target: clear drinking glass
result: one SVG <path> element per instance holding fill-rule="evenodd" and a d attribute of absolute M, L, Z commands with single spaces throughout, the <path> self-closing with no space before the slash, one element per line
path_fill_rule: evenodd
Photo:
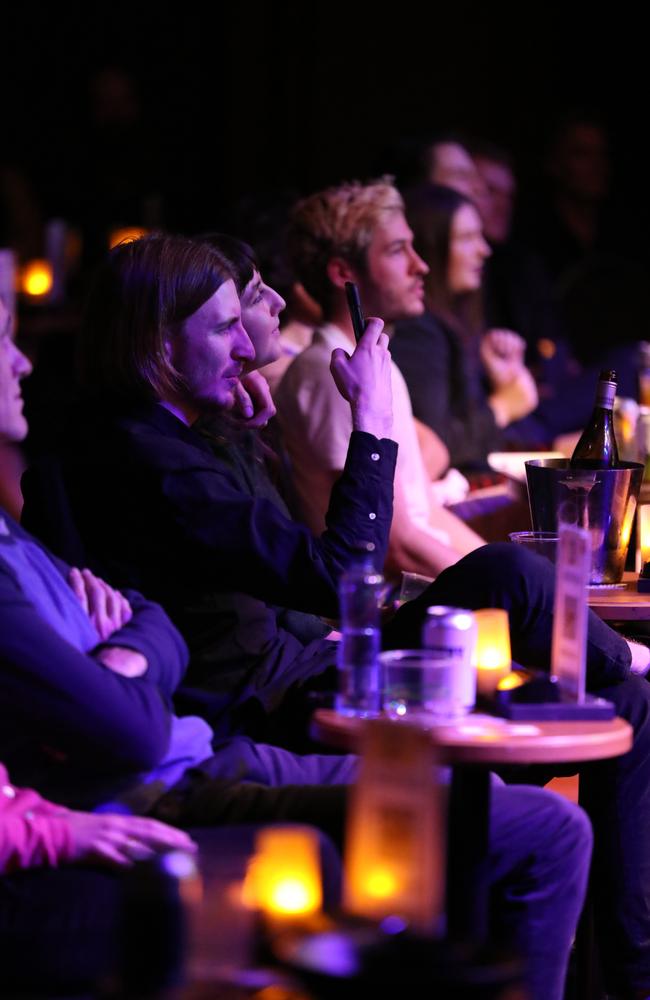
<path fill-rule="evenodd" d="M 545 557 L 555 564 L 558 555 L 559 537 L 558 533 L 547 531 L 521 531 L 509 533 L 509 540 L 525 547 L 530 551 Z"/>
<path fill-rule="evenodd" d="M 452 658 L 440 658 L 434 651 L 422 649 L 418 650 L 394 650 L 382 652 L 380 656 L 383 678 L 383 711 L 391 717 L 409 719 L 426 717 L 441 721 L 449 720 L 465 714 L 466 710 L 461 702 L 458 685 L 454 683 L 454 672 L 458 663 Z"/>

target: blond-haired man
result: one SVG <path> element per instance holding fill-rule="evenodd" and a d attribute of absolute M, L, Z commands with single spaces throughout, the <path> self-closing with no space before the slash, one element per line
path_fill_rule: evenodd
<path fill-rule="evenodd" d="M 323 530 L 330 491 L 343 469 L 351 427 L 349 417 L 332 391 L 329 364 L 333 348 L 354 349 L 354 336 L 345 296 L 345 281 L 357 282 L 365 310 L 390 324 L 399 319 L 420 315 L 424 308 L 424 280 L 428 268 L 414 250 L 412 233 L 405 219 L 401 195 L 386 178 L 370 184 L 350 183 L 315 194 L 296 205 L 289 230 L 289 248 L 301 282 L 322 308 L 325 322 L 320 326 L 310 347 L 291 364 L 276 393 L 279 420 L 291 461 L 304 518 L 315 533 Z M 432 460 L 425 463 L 406 385 L 396 365 L 392 365 L 393 435 L 399 446 L 395 485 L 395 503 L 387 563 L 389 575 L 406 569 L 432 576 L 482 544 L 482 539 L 434 499 L 430 480 L 445 470 L 449 458 L 443 445 L 431 432 L 423 439 Z"/>

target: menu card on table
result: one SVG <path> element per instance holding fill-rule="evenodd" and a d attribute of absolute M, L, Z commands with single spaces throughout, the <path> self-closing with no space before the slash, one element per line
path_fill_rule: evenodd
<path fill-rule="evenodd" d="M 588 531 L 574 525 L 560 525 L 558 555 L 556 566 L 556 585 L 552 642 L 551 668 L 562 689 L 563 699 L 583 703 L 585 699 L 587 616 L 587 588 L 589 583 L 591 564 L 591 537 Z"/>
<path fill-rule="evenodd" d="M 429 733 L 406 724 L 378 720 L 365 723 L 359 779 L 351 794 L 346 834 L 344 906 L 348 912 L 380 920 L 390 915 L 401 917 L 422 933 L 435 935 L 444 931 L 446 852 L 446 787 L 441 777 L 436 753 Z"/>

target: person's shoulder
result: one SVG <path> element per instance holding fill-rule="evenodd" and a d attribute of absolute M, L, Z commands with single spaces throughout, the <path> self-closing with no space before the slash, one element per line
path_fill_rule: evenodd
<path fill-rule="evenodd" d="M 329 365 L 331 354 L 331 348 L 321 339 L 315 337 L 311 344 L 293 358 L 287 368 L 283 377 L 282 382 L 295 380 L 310 375 L 317 375 L 325 369 L 329 370 Z"/>
<path fill-rule="evenodd" d="M 404 364 L 422 362 L 430 357 L 443 347 L 446 342 L 446 334 L 443 326 L 439 320 L 430 313 L 426 313 L 422 316 L 400 321 L 395 328 L 395 332 L 390 345 L 391 352 L 395 360 L 400 367 Z"/>
<path fill-rule="evenodd" d="M 226 465 L 211 446 L 207 436 L 198 429 L 188 426 L 161 405 L 155 404 L 149 407 L 140 407 L 115 413 L 103 443 L 107 445 L 109 454 L 120 462 L 138 468 L 143 472 L 147 469 L 161 473 L 185 471 L 194 468 L 199 469 L 226 470 Z"/>
<path fill-rule="evenodd" d="M 315 341 L 292 361 L 280 382 L 274 398 L 280 416 L 297 411 L 302 412 L 310 409 L 315 399 L 333 399 L 337 404 L 340 396 L 330 371 L 332 349 L 323 342 Z"/>
<path fill-rule="evenodd" d="M 394 336 L 392 342 L 415 340 L 420 340 L 423 334 L 431 336 L 444 333 L 445 325 L 441 318 L 426 310 L 422 315 L 401 320 L 396 323 Z"/>

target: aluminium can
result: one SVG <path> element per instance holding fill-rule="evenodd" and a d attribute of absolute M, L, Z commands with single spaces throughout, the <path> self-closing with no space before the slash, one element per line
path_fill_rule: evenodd
<path fill-rule="evenodd" d="M 450 659 L 454 663 L 453 678 L 454 689 L 452 698 L 458 706 L 459 714 L 467 713 L 474 707 L 476 700 L 476 669 L 473 663 L 473 656 L 477 633 L 477 626 L 474 614 L 470 610 L 446 606 L 430 606 L 427 611 L 422 633 L 422 646 L 434 652 L 438 658 Z"/>

